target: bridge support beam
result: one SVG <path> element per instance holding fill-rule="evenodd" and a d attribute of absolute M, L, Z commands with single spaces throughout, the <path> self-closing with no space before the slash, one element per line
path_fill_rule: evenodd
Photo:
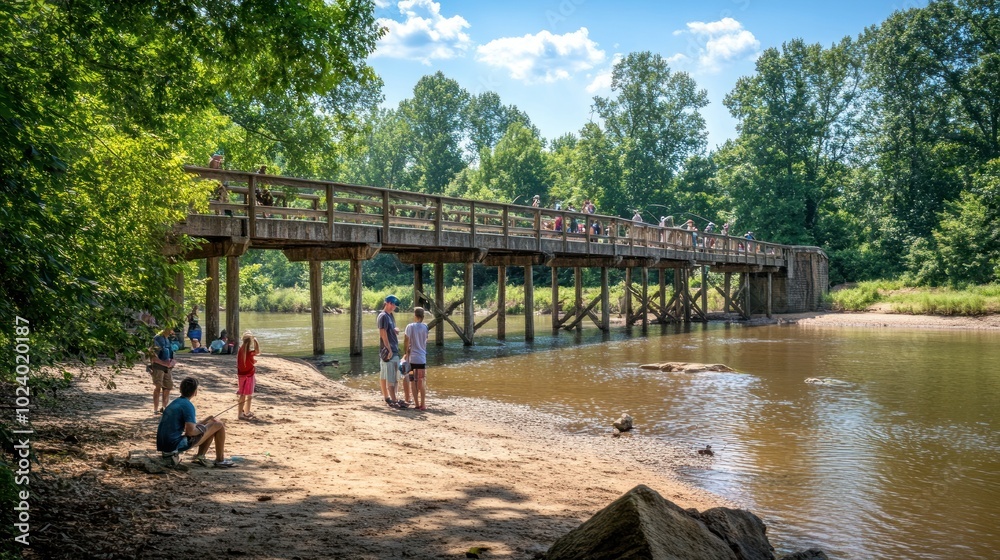
<path fill-rule="evenodd" d="M 724 313 L 729 314 L 732 308 L 731 289 L 731 279 L 732 273 L 728 271 L 724 273 L 724 286 L 723 290 L 724 294 Z"/>
<path fill-rule="evenodd" d="M 632 327 L 630 318 L 632 313 L 632 268 L 628 266 L 625 270 L 625 281 L 624 308 L 622 312 L 626 320 L 626 328 Z"/>
<path fill-rule="evenodd" d="M 474 300 L 474 262 L 469 261 L 465 263 L 464 290 L 464 300 L 463 304 L 464 318 L 464 323 L 463 328 L 466 334 L 463 339 L 465 346 L 470 346 L 474 344 L 475 317 Z"/>
<path fill-rule="evenodd" d="M 497 314 L 497 340 L 505 340 L 506 306 L 506 266 L 501 265 L 498 268 L 497 276 L 498 280 L 497 305 L 498 305 Z"/>
<path fill-rule="evenodd" d="M 361 356 L 363 353 L 363 337 L 362 332 L 363 326 L 362 322 L 363 318 L 362 305 L 362 265 L 363 261 L 359 259 L 350 259 L 349 279 L 350 299 L 350 331 L 349 356 Z"/>
<path fill-rule="evenodd" d="M 648 316 L 649 314 L 648 273 L 648 267 L 641 267 L 641 295 L 642 299 L 641 306 L 641 325 L 643 331 L 647 331 L 649 324 Z"/>
<path fill-rule="evenodd" d="M 601 267 L 601 329 L 605 332 L 610 332 L 610 307 L 609 284 L 609 275 L 607 267 Z"/>
<path fill-rule="evenodd" d="M 309 266 L 310 302 L 311 310 L 312 328 L 313 350 L 314 355 L 321 355 L 325 353 L 325 343 L 323 313 L 322 274 L 322 261 L 316 260 L 310 260 Z"/>
<path fill-rule="evenodd" d="M 206 294 L 205 309 L 206 323 L 205 340 L 209 342 L 213 341 L 220 335 L 219 308 L 220 285 L 219 278 L 219 257 L 208 257 L 206 260 Z"/>
<path fill-rule="evenodd" d="M 226 327 L 231 341 L 235 338 L 237 349 L 243 339 L 239 330 L 239 260 L 239 256 L 226 256 L 226 271 L 227 275 L 226 282 Z"/>
<path fill-rule="evenodd" d="M 443 262 L 438 262 L 434 264 L 435 299 L 441 306 L 445 305 L 444 274 L 444 266 Z M 444 335 L 445 331 L 443 317 L 442 320 L 438 321 L 435 327 L 435 345 L 440 346 L 444 346 Z"/>
<path fill-rule="evenodd" d="M 584 308 L 582 284 L 582 270 L 579 266 L 574 268 L 575 292 L 574 316 L 578 318 L 583 312 Z M 576 331 L 582 331 L 582 320 L 576 320 Z"/>
<path fill-rule="evenodd" d="M 666 270 L 661 267 L 658 271 L 659 299 L 659 306 L 661 314 L 658 322 L 664 324 L 668 322 L 667 318 L 666 303 Z"/>
<path fill-rule="evenodd" d="M 533 270 L 533 265 L 524 265 L 524 291 L 525 337 L 525 341 L 529 342 L 533 341 L 535 337 L 534 318 Z"/>
<path fill-rule="evenodd" d="M 558 269 L 556 266 L 551 266 L 551 315 L 552 319 L 551 326 L 553 334 L 557 334 L 561 325 L 560 317 L 559 296 Z"/>
<path fill-rule="evenodd" d="M 413 297 L 414 307 L 422 307 L 425 305 L 421 297 L 417 294 L 423 294 L 423 263 L 413 264 L 414 282 L 413 280 L 414 293 Z"/>
<path fill-rule="evenodd" d="M 709 289 L 708 278 L 708 267 L 703 265 L 701 268 L 701 294 L 702 298 L 701 311 L 706 323 L 708 322 L 708 293 Z"/>
<path fill-rule="evenodd" d="M 768 319 L 772 318 L 772 295 L 773 291 L 772 278 L 772 273 L 768 271 L 767 276 L 767 304 L 766 315 Z"/>

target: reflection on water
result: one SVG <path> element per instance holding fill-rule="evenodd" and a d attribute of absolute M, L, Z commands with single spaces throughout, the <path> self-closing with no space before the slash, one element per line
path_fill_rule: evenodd
<path fill-rule="evenodd" d="M 1000 504 L 1000 442 L 993 410 L 1000 397 L 1000 333 L 775 326 L 749 328 L 729 325 L 651 326 L 647 338 L 618 329 L 608 336 L 595 328 L 553 336 L 545 317 L 536 318 L 536 342 L 524 344 L 522 317 L 508 320 L 508 341 L 500 344 L 489 331 L 477 331 L 477 347 L 467 348 L 451 333 L 444 347 L 431 347 L 428 355 L 430 396 L 478 396 L 531 406 L 571 417 L 579 431 L 602 432 L 623 411 L 630 411 L 642 436 L 689 443 L 694 450 L 710 443 L 717 452 L 710 469 L 693 469 L 683 474 L 689 481 L 743 503 L 763 517 L 780 552 L 816 545 L 838 558 L 992 558 L 1000 543 L 994 519 Z M 345 376 L 349 385 L 374 389 L 377 367 L 375 315 L 365 318 L 366 357 L 352 362 L 347 358 L 347 316 L 326 316 L 327 357 L 341 360 L 340 368 L 329 370 L 331 377 Z M 240 320 L 258 334 L 265 351 L 306 357 L 312 349 L 308 315 L 243 314 Z M 725 363 L 741 373 L 666 373 L 637 369 L 638 364 L 663 361 Z M 812 377 L 842 381 L 834 385 L 804 383 Z M 410 319 L 399 313 L 396 321 L 403 327 Z"/>

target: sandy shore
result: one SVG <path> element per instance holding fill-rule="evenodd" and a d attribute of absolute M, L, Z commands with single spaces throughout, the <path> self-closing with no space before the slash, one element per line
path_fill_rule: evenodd
<path fill-rule="evenodd" d="M 803 326 L 894 328 L 964 329 L 974 330 L 989 329 L 1000 329 L 1000 315 L 987 315 L 975 317 L 963 316 L 941 316 L 870 312 L 857 313 L 835 312 L 816 312 L 812 313 L 784 314 L 774 316 L 779 323 L 793 323 Z"/>
<path fill-rule="evenodd" d="M 710 465 L 711 458 L 638 437 L 578 436 L 563 430 L 563 420 L 521 407 L 475 399 L 428 399 L 428 411 L 388 409 L 375 391 L 352 390 L 296 360 L 265 356 L 260 359 L 256 422 L 237 421 L 234 409 L 221 416 L 227 423 L 227 451 L 240 465 L 232 469 L 205 468 L 190 463 L 193 453 L 185 455 L 186 468 L 153 475 L 121 464 L 130 451 L 153 451 L 158 416 L 152 414 L 150 381 L 142 366 L 115 377 L 116 389 L 105 390 L 94 376 L 77 382 L 41 415 L 35 447 L 41 462 L 35 487 L 40 510 L 33 522 L 31 558 L 222 558 L 315 558 L 462 557 L 470 547 L 490 547 L 484 558 L 534 558 L 555 540 L 635 485 L 644 483 L 684 507 L 708 508 L 732 503 L 678 482 L 669 473 L 680 465 Z M 176 382 L 188 374 L 198 377 L 203 386 L 194 401 L 200 417 L 223 410 L 235 402 L 235 365 L 231 357 L 183 354 L 174 375 Z"/>

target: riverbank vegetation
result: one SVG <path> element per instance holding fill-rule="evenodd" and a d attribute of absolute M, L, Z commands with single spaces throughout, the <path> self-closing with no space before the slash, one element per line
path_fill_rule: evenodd
<path fill-rule="evenodd" d="M 845 311 L 876 311 L 899 313 L 939 315 L 952 315 L 973 316 L 1000 313 L 1000 285 L 996 284 L 973 286 L 963 289 L 924 287 L 908 285 L 901 281 L 869 281 L 859 283 L 855 286 L 837 290 L 830 293 L 828 299 L 833 309 Z"/>

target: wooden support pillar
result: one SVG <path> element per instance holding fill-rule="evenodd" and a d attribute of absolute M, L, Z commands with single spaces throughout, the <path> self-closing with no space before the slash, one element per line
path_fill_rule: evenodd
<path fill-rule="evenodd" d="M 551 306 L 552 328 L 553 333 L 557 333 L 560 325 L 559 306 L 559 294 L 558 271 L 557 267 L 553 266 L 551 269 Z"/>
<path fill-rule="evenodd" d="M 534 307 L 533 284 L 533 267 L 527 264 L 524 268 L 524 287 L 525 341 L 529 342 L 534 340 L 535 331 L 534 326 Z"/>
<path fill-rule="evenodd" d="M 701 310 L 705 317 L 705 321 L 708 322 L 708 309 L 707 305 L 708 299 L 708 267 L 703 265 L 701 268 L 701 284 L 702 288 L 701 291 L 702 297 Z"/>
<path fill-rule="evenodd" d="M 632 323 L 631 319 L 632 309 L 632 270 L 630 266 L 625 269 L 625 294 L 624 292 L 625 301 L 623 313 L 626 321 L 626 327 L 631 327 Z"/>
<path fill-rule="evenodd" d="M 575 294 L 574 317 L 579 316 L 582 312 L 584 308 L 582 284 L 582 269 L 579 267 L 575 267 L 574 271 L 575 289 Z M 582 330 L 582 321 L 578 321 L 576 328 L 578 331 Z"/>
<path fill-rule="evenodd" d="M 686 267 L 678 270 L 684 271 L 682 280 L 684 293 L 684 319 L 685 323 L 691 323 L 691 310 L 690 277 L 691 269 Z"/>
<path fill-rule="evenodd" d="M 363 325 L 362 296 L 362 261 L 358 259 L 351 259 L 349 279 L 350 287 L 350 356 L 361 356 L 363 351 Z"/>
<path fill-rule="evenodd" d="M 661 267 L 658 271 L 659 297 L 659 305 L 661 313 L 665 313 L 666 309 L 666 281 L 665 283 L 666 270 Z M 660 321 L 662 323 L 666 323 L 666 317 L 662 317 Z"/>
<path fill-rule="evenodd" d="M 724 277 L 724 313 L 726 314 L 730 313 L 732 307 L 731 294 L 731 280 L 732 272 L 725 272 Z"/>
<path fill-rule="evenodd" d="M 206 260 L 206 291 L 205 314 L 206 325 L 205 340 L 210 342 L 216 339 L 220 335 L 219 308 L 220 287 L 219 278 L 219 257 L 208 257 Z"/>
<path fill-rule="evenodd" d="M 641 288 L 642 298 L 641 309 L 642 313 L 641 320 L 642 330 L 648 330 L 649 321 L 648 320 L 648 314 L 649 308 L 648 303 L 649 299 L 648 288 L 648 268 L 644 266 L 641 269 Z"/>
<path fill-rule="evenodd" d="M 313 260 L 309 262 L 309 278 L 310 300 L 312 327 L 313 351 L 314 355 L 321 355 L 325 353 L 325 344 L 323 314 L 322 273 L 322 261 L 317 260 Z"/>
<path fill-rule="evenodd" d="M 607 267 L 601 267 L 601 329 L 606 332 L 610 331 L 610 307 L 609 284 L 609 273 Z"/>
<path fill-rule="evenodd" d="M 242 338 L 239 322 L 239 257 L 229 255 L 226 259 L 226 269 L 227 273 L 226 286 L 226 327 L 231 341 L 235 338 L 237 347 L 238 347 Z"/>
<path fill-rule="evenodd" d="M 745 272 L 747 273 L 743 273 L 745 297 L 745 319 L 752 319 L 751 299 L 750 288 L 750 272 Z"/>
<path fill-rule="evenodd" d="M 417 294 L 419 293 L 423 293 L 423 280 L 422 278 L 423 264 L 413 264 L 414 284 L 414 295 L 413 297 L 414 307 L 424 307 L 425 303 L 420 298 Z"/>
<path fill-rule="evenodd" d="M 506 266 L 499 266 L 497 275 L 498 281 L 497 303 L 498 307 L 497 314 L 497 340 L 505 340 L 506 303 Z"/>
<path fill-rule="evenodd" d="M 464 343 L 465 345 L 469 346 L 473 345 L 475 325 L 474 306 L 474 283 L 473 279 L 474 269 L 474 262 L 469 261 L 465 263 L 464 291 L 464 301 L 463 305 L 464 315 L 464 322 L 463 329 L 467 336 Z"/>
<path fill-rule="evenodd" d="M 772 273 L 768 271 L 767 276 L 767 304 L 766 315 L 769 320 L 772 316 Z"/>
<path fill-rule="evenodd" d="M 435 289 L 435 300 L 441 308 L 446 307 L 444 300 L 444 263 L 435 263 L 434 273 Z M 445 320 L 442 316 L 435 327 L 435 345 L 440 346 L 444 345 Z"/>

